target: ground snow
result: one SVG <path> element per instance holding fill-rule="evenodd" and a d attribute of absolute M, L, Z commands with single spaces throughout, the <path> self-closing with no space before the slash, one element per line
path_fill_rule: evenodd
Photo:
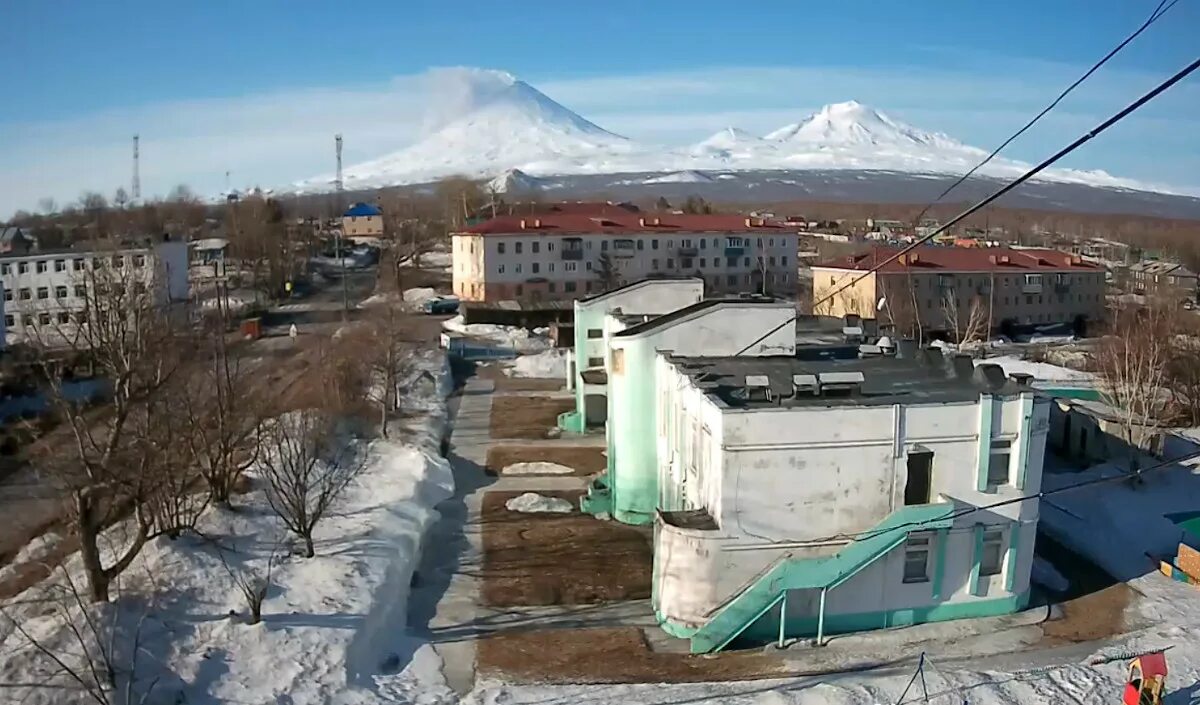
<path fill-rule="evenodd" d="M 501 474 L 506 476 L 535 475 L 570 475 L 575 473 L 575 469 L 561 464 L 543 461 L 533 461 L 529 462 L 521 462 L 508 465 L 502 469 Z"/>
<path fill-rule="evenodd" d="M 539 328 L 532 331 L 520 327 L 491 324 L 466 324 L 463 320 L 463 316 L 460 314 L 443 322 L 443 329 L 473 337 L 485 339 L 496 345 L 512 349 L 520 353 L 530 354 L 539 353 L 550 349 L 551 343 L 547 335 L 549 329 Z"/>
<path fill-rule="evenodd" d="M 1001 366 L 1007 374 L 1031 374 L 1035 380 L 1046 381 L 1059 381 L 1090 382 L 1096 380 L 1092 374 L 1048 363 L 1023 360 L 1014 356 L 1002 356 L 975 360 L 976 365 L 983 364 L 996 364 Z"/>
<path fill-rule="evenodd" d="M 565 349 L 551 349 L 540 353 L 520 356 L 514 360 L 505 364 L 504 371 L 506 375 L 516 377 L 561 379 L 565 377 L 567 356 L 569 351 Z"/>
<path fill-rule="evenodd" d="M 568 500 L 544 496 L 533 492 L 527 492 L 506 501 L 505 507 L 511 511 L 526 513 L 571 513 L 575 507 Z"/>
<path fill-rule="evenodd" d="M 445 426 L 446 361 L 444 355 L 430 353 L 419 362 L 440 384 L 428 385 L 423 398 L 407 400 L 410 415 L 391 430 L 391 440 L 360 441 L 367 463 L 334 510 L 315 529 L 316 557 L 307 560 L 294 553 L 295 541 L 286 537 L 259 488 L 237 498 L 235 510 L 212 508 L 202 517 L 199 528 L 203 535 L 225 547 L 225 559 L 237 572 L 262 571 L 283 536 L 263 610 L 264 622 L 250 627 L 243 622 L 245 607 L 214 545 L 198 538 L 156 539 L 147 544 L 123 577 L 127 586 L 156 584 L 163 587 L 154 603 L 144 610 L 128 586 L 120 600 L 97 611 L 116 610 L 113 619 L 142 628 L 141 689 L 154 683 L 151 703 L 326 703 L 435 702 L 451 700 L 433 647 L 407 632 L 407 597 L 426 528 L 439 516 L 433 507 L 454 492 L 450 465 L 437 453 Z M 0 684 L 31 682 L 45 661 L 18 636 L 0 628 Z M 12 601 L 6 606 L 33 634 L 64 649 L 73 643 L 61 617 Z M 31 705 L 79 701 L 68 692 L 42 689 L 27 693 L 8 690 L 0 698 L 19 697 Z M 73 575 L 79 571 L 77 556 L 66 567 Z"/>

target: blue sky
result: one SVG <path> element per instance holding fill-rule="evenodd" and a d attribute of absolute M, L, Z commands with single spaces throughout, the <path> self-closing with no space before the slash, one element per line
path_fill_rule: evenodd
<path fill-rule="evenodd" d="M 594 122 L 635 139 L 676 145 L 700 139 L 729 123 L 760 133 L 799 119 L 825 103 L 856 99 L 924 129 L 943 131 L 969 144 L 991 148 L 1148 15 L 1156 3 L 1149 0 L 962 2 L 717 2 L 708 0 L 575 2 L 310 2 L 306 0 L 177 0 L 173 2 L 0 1 L 0 96 L 0 214 L 34 206 L 41 195 L 68 202 L 87 188 L 109 193 L 129 179 L 128 137 L 138 131 L 143 139 L 143 191 L 150 196 L 185 181 L 203 193 L 221 189 L 228 169 L 235 183 L 279 186 L 329 170 L 329 134 L 346 134 L 348 162 L 370 158 L 412 142 L 427 125 L 424 72 L 433 67 L 476 66 L 508 70 Z M 1194 58 L 1200 1 L 1183 0 L 1032 133 L 1004 153 L 1012 158 L 1036 161 Z M 1200 187 L 1200 80 L 1194 77 L 1073 157 L 1067 166 L 1098 169 L 1151 182 Z"/>

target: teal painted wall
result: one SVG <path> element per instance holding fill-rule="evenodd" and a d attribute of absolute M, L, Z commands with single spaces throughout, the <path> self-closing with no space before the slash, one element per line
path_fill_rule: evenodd
<path fill-rule="evenodd" d="M 657 419 L 656 387 L 654 361 L 655 351 L 650 341 L 631 339 L 622 343 L 623 359 L 621 373 L 610 373 L 609 416 L 609 444 L 612 451 L 608 459 L 608 468 L 613 495 L 613 517 L 619 521 L 631 524 L 646 524 L 653 521 L 658 502 L 658 474 L 656 441 Z"/>

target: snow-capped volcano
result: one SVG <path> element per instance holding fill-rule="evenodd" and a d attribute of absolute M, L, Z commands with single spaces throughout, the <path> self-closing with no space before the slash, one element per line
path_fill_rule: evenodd
<path fill-rule="evenodd" d="M 526 193 L 540 190 L 544 185 L 542 180 L 531 176 L 518 169 L 509 169 L 489 181 L 486 187 L 487 192 L 501 194 Z"/>
<path fill-rule="evenodd" d="M 352 189 L 428 182 L 452 175 L 496 179 L 494 186 L 506 188 L 535 184 L 539 177 L 627 173 L 700 174 L 713 171 L 810 170 L 848 169 L 956 176 L 974 167 L 987 153 L 942 133 L 921 130 L 856 101 L 833 103 L 799 121 L 759 137 L 731 126 L 694 145 L 672 148 L 640 144 L 590 122 L 508 73 L 476 69 L 453 69 L 437 74 L 438 90 L 455 98 L 432 133 L 406 148 L 374 160 L 350 166 L 345 173 L 345 186 Z M 1171 191 L 1100 172 L 1049 168 L 1039 176 L 1040 180 L 1163 192 Z M 999 157 L 980 170 L 980 176 L 1011 177 L 1023 172 L 1028 165 Z M 328 176 L 299 184 L 301 190 L 327 190 L 333 179 Z"/>
<path fill-rule="evenodd" d="M 508 169 L 549 173 L 603 171 L 611 161 L 636 149 L 630 140 L 606 130 L 572 112 L 524 82 L 505 72 L 462 69 L 456 90 L 464 95 L 457 101 L 461 114 L 415 144 L 381 158 L 349 167 L 344 177 L 349 188 L 436 179 L 453 173 L 475 177 L 495 175 Z"/>

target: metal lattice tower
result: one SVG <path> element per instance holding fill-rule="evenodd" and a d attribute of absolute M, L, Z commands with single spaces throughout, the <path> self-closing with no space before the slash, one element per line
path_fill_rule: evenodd
<path fill-rule="evenodd" d="M 336 157 L 336 169 L 335 190 L 340 195 L 343 190 L 342 152 L 343 144 L 343 139 L 341 133 L 335 135 Z"/>
<path fill-rule="evenodd" d="M 139 162 L 139 135 L 133 135 L 133 168 L 131 188 L 132 193 L 131 198 L 135 201 L 140 200 L 140 185 Z"/>

